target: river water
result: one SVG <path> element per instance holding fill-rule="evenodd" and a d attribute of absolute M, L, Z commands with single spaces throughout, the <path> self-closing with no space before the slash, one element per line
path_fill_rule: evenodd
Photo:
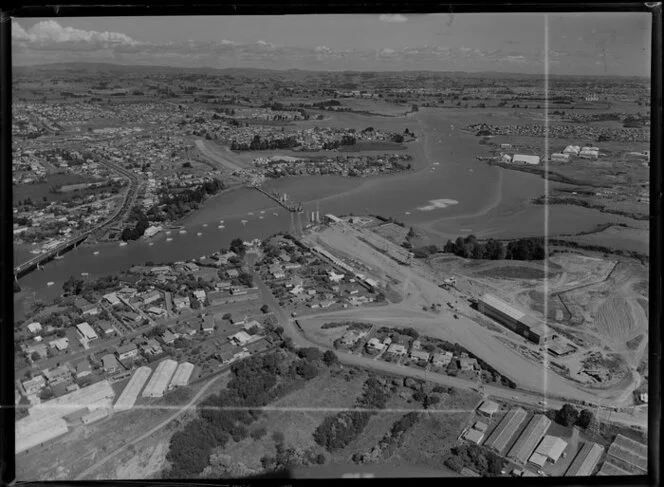
<path fill-rule="evenodd" d="M 447 239 L 472 232 L 476 235 L 506 238 L 549 234 L 576 233 L 606 222 L 622 222 L 628 219 L 576 206 L 551 206 L 545 221 L 545 206 L 529 204 L 528 200 L 545 193 L 545 181 L 538 176 L 490 166 L 474 158 L 484 150 L 475 137 L 458 131 L 463 122 L 447 111 L 423 109 L 404 124 L 404 120 L 387 119 L 383 122 L 357 117 L 341 121 L 350 126 L 352 121 L 359 127 L 401 124 L 401 131 L 405 125 L 419 134 L 418 142 L 411 144 L 409 152 L 414 156 L 414 171 L 404 175 L 391 175 L 357 179 L 329 176 L 308 176 L 271 181 L 268 188 L 289 194 L 292 199 L 304 202 L 304 209 L 310 212 L 319 207 L 321 214 L 362 214 L 371 213 L 394 217 L 408 225 L 413 225 L 444 243 Z M 78 248 L 64 255 L 63 259 L 48 263 L 42 271 L 35 271 L 21 279 L 20 284 L 25 291 L 47 301 L 59 295 L 64 281 L 85 272 L 91 275 L 103 275 L 149 261 L 157 263 L 197 258 L 228 246 L 233 238 L 261 238 L 290 228 L 290 215 L 258 191 L 242 188 L 218 195 L 205 202 L 200 209 L 180 222 L 188 233 L 180 234 L 176 229 L 166 236 L 163 232 L 150 240 L 139 240 L 121 248 L 117 243 Z M 30 253 L 17 252 L 15 262 L 23 261 Z M 561 184 L 549 183 L 551 189 Z"/>

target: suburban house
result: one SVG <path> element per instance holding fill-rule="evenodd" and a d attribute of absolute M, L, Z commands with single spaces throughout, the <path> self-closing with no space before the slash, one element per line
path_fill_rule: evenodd
<path fill-rule="evenodd" d="M 477 367 L 477 360 L 473 358 L 463 358 L 459 359 L 459 366 L 460 370 L 464 371 L 468 371 L 473 370 Z"/>
<path fill-rule="evenodd" d="M 161 354 L 163 351 L 162 347 L 159 344 L 154 338 L 148 338 L 140 347 L 141 352 L 144 356 L 149 357 L 155 356 Z"/>
<path fill-rule="evenodd" d="M 161 293 L 158 291 L 152 291 L 143 296 L 143 305 L 147 305 L 157 301 L 161 298 Z"/>
<path fill-rule="evenodd" d="M 90 364 L 88 360 L 84 360 L 76 364 L 76 378 L 79 378 L 84 377 L 91 374 L 92 370 Z"/>
<path fill-rule="evenodd" d="M 163 344 L 171 344 L 175 341 L 177 337 L 170 330 L 166 329 L 163 334 L 159 337 Z"/>
<path fill-rule="evenodd" d="M 401 356 L 405 356 L 407 353 L 406 347 L 404 345 L 396 343 L 392 343 L 389 347 L 387 351 L 387 353 L 395 355 L 401 357 Z"/>
<path fill-rule="evenodd" d="M 28 330 L 32 333 L 35 334 L 39 333 L 42 329 L 42 327 L 40 323 L 38 322 L 34 322 L 27 325 Z"/>
<path fill-rule="evenodd" d="M 117 348 L 116 353 L 119 360 L 127 360 L 138 356 L 138 349 L 134 343 L 128 343 Z"/>
<path fill-rule="evenodd" d="M 198 301 L 202 303 L 206 298 L 206 292 L 203 290 L 195 290 L 193 293 L 195 297 Z"/>
<path fill-rule="evenodd" d="M 188 296 L 182 297 L 173 297 L 173 303 L 177 310 L 178 309 L 185 309 L 190 307 L 190 300 Z"/>
<path fill-rule="evenodd" d="M 440 352 L 436 353 L 433 357 L 432 362 L 435 367 L 444 367 L 448 365 L 452 361 L 453 355 L 450 351 L 444 351 L 446 352 Z"/>
<path fill-rule="evenodd" d="M 245 331 L 241 331 L 233 335 L 228 338 L 233 342 L 234 342 L 239 346 L 243 346 L 247 344 L 252 341 L 252 336 L 245 332 Z"/>
<path fill-rule="evenodd" d="M 69 339 L 65 337 L 61 338 L 59 338 L 49 342 L 49 346 L 52 348 L 55 348 L 60 351 L 67 349 L 69 344 Z"/>
<path fill-rule="evenodd" d="M 111 354 L 107 354 L 102 357 L 102 362 L 104 371 L 108 373 L 113 373 L 120 369 L 121 366 L 115 356 Z"/>
<path fill-rule="evenodd" d="M 411 359 L 415 360 L 419 363 L 426 363 L 429 361 L 430 355 L 428 352 L 421 350 L 413 350 L 410 355 Z"/>
<path fill-rule="evenodd" d="M 384 350 L 385 348 L 385 344 L 381 342 L 376 338 L 374 337 L 369 340 L 366 345 L 369 350 L 380 352 Z"/>
<path fill-rule="evenodd" d="M 43 374 L 50 386 L 51 385 L 57 383 L 63 382 L 67 381 L 71 379 L 71 373 L 68 367 L 64 366 L 60 366 L 52 369 L 44 370 Z"/>
<path fill-rule="evenodd" d="M 239 277 L 239 273 L 237 269 L 229 269 L 226 273 L 227 277 L 232 279 L 235 278 Z"/>

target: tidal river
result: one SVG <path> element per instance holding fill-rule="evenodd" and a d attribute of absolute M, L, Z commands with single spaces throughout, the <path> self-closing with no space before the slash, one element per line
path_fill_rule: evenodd
<path fill-rule="evenodd" d="M 597 211 L 573 206 L 551 206 L 546 219 L 544 206 L 530 204 L 528 200 L 545 192 L 545 181 L 538 176 L 490 166 L 474 158 L 483 151 L 475 137 L 458 131 L 463 121 L 452 119 L 441 111 L 423 110 L 408 119 L 408 126 L 421 137 L 411 147 L 415 170 L 407 174 L 358 179 L 329 176 L 308 176 L 271 181 L 268 188 L 286 193 L 295 200 L 304 202 L 304 208 L 309 212 L 320 208 L 320 214 L 376 214 L 390 216 L 424 231 L 442 244 L 448 239 L 471 232 L 478 236 L 510 237 L 581 232 L 608 221 L 624 221 L 621 217 L 603 214 Z M 169 236 L 162 232 L 152 239 L 132 242 L 122 248 L 117 243 L 78 248 L 64 255 L 63 259 L 48 263 L 42 271 L 34 271 L 21 279 L 20 284 L 25 291 L 47 301 L 61 294 L 62 283 L 72 275 L 103 275 L 149 261 L 157 263 L 197 258 L 228 246 L 233 238 L 261 238 L 290 228 L 290 216 L 285 210 L 255 190 L 242 188 L 218 195 L 210 199 L 195 213 L 180 222 L 186 233 L 173 230 Z M 559 184 L 550 182 L 550 189 Z"/>

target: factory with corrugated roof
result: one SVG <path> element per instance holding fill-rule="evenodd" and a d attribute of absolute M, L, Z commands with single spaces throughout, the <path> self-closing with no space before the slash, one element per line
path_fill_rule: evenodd
<path fill-rule="evenodd" d="M 533 417 L 519 437 L 517 441 L 510 450 L 507 457 L 525 464 L 548 429 L 551 424 L 551 420 L 544 415 L 533 415 Z"/>
<path fill-rule="evenodd" d="M 162 397 L 177 367 L 177 361 L 170 359 L 166 359 L 159 364 L 147 385 L 143 391 L 142 396 L 145 397 Z"/>
<path fill-rule="evenodd" d="M 516 408 L 505 415 L 505 416 L 491 433 L 483 445 L 489 448 L 495 450 L 498 454 L 502 455 L 506 449 L 510 441 L 515 434 L 521 424 L 525 421 L 527 414 L 525 410 L 521 408 Z"/>
<path fill-rule="evenodd" d="M 493 295 L 489 294 L 485 294 L 478 299 L 477 308 L 480 312 L 491 318 L 512 331 L 537 344 L 543 343 L 546 339 L 549 333 L 547 328 L 544 323 L 525 313 L 515 308 L 509 304 Z"/>

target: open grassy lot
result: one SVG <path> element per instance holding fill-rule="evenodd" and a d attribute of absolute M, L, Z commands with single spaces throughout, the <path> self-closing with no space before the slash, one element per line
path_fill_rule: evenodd
<path fill-rule="evenodd" d="M 266 428 L 267 434 L 257 441 L 249 437 L 238 443 L 230 441 L 223 451 L 224 454 L 230 455 L 233 462 L 240 462 L 252 469 L 261 469 L 260 459 L 263 455 L 275 455 L 275 442 L 272 436 L 275 432 L 283 434 L 285 445 L 304 449 L 314 447 L 319 448 L 313 438 L 313 432 L 325 417 L 336 414 L 337 410 L 352 407 L 356 399 L 362 392 L 363 384 L 367 377 L 366 373 L 354 373 L 349 381 L 345 380 L 346 371 L 338 375 L 333 375 L 326 371 L 308 383 L 302 388 L 270 404 L 261 418 L 250 429 Z"/>

